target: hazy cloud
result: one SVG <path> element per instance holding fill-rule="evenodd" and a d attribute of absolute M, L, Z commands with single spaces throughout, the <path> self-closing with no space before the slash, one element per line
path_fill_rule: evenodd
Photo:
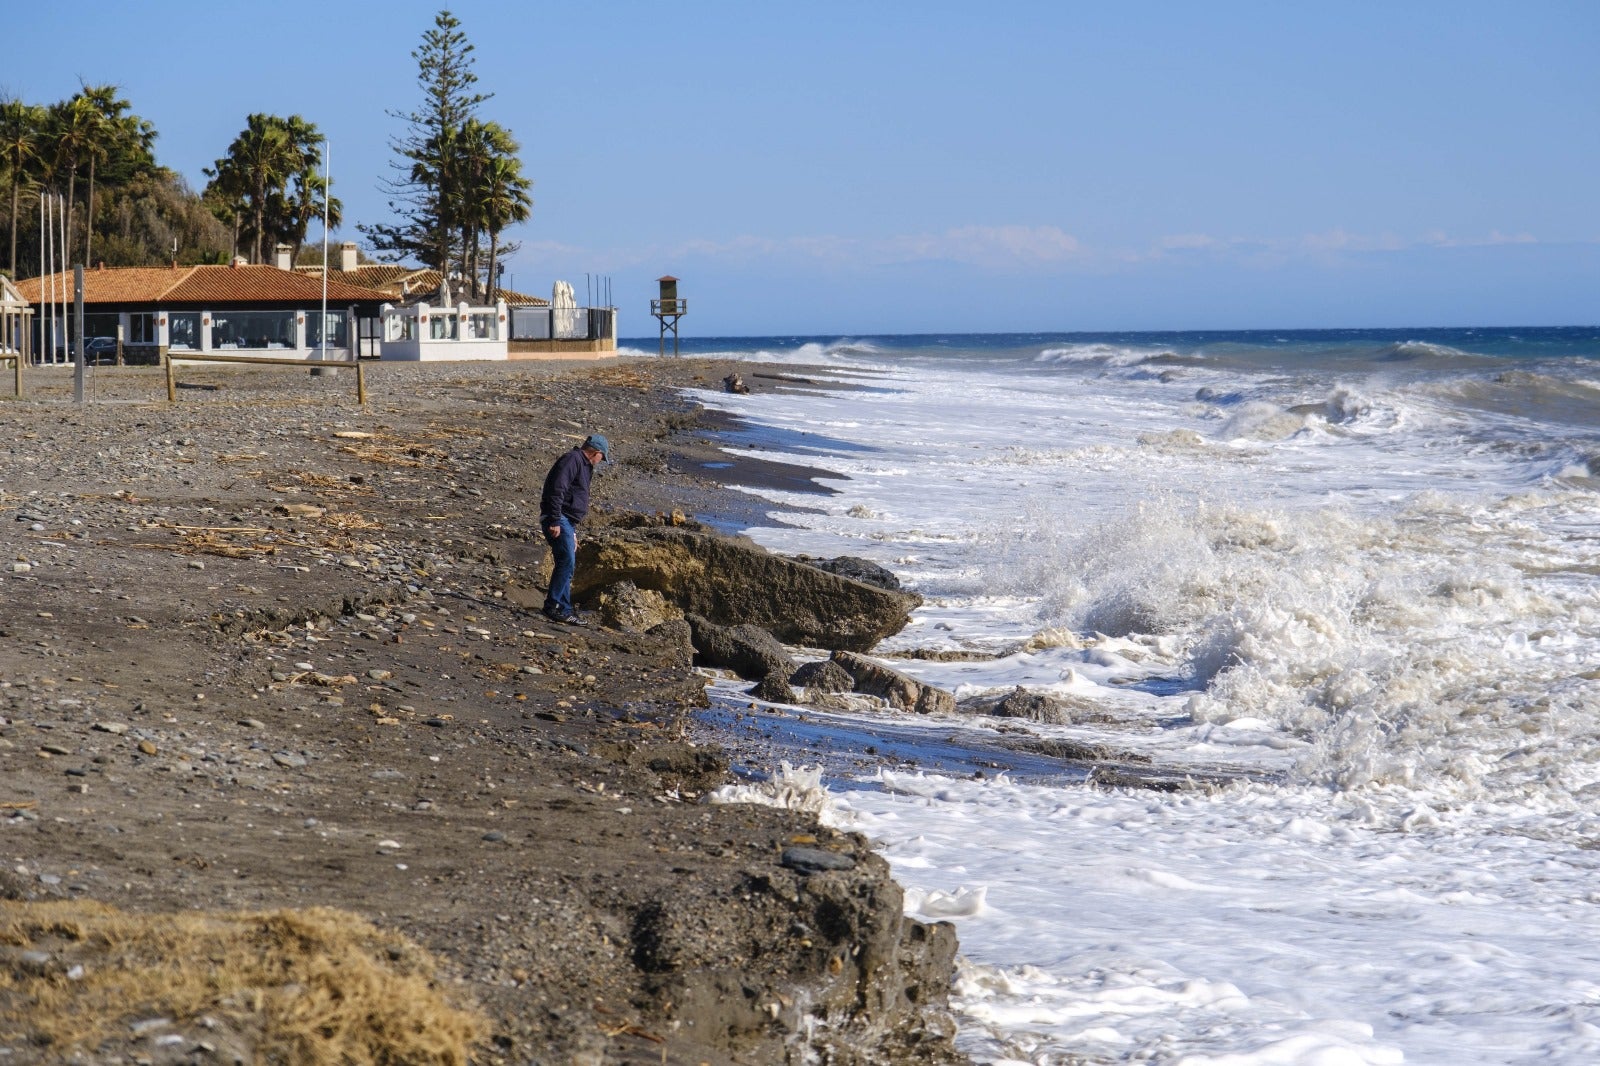
<path fill-rule="evenodd" d="M 1426 248 L 1463 248 L 1537 244 L 1542 242 L 1527 232 L 1508 234 L 1495 229 L 1486 236 L 1453 236 L 1442 231 L 1430 231 L 1416 237 L 1407 237 L 1388 231 L 1377 233 L 1358 233 L 1336 228 L 1287 238 L 1223 237 L 1200 233 L 1170 235 L 1158 238 L 1146 252 L 1134 254 L 1134 259 L 1161 259 L 1173 256 L 1198 253 L 1275 262 L 1306 256 L 1321 257 L 1343 253 L 1397 252 Z"/>
<path fill-rule="evenodd" d="M 1055 225 L 969 225 L 937 232 L 872 238 L 822 235 L 775 238 L 744 234 L 726 240 L 694 239 L 675 244 L 609 250 L 587 249 L 552 241 L 524 241 L 520 258 L 551 263 L 572 262 L 593 263 L 606 270 L 623 270 L 642 265 L 698 259 L 737 264 L 776 260 L 824 263 L 841 267 L 867 267 L 924 262 L 954 262 L 988 270 L 1031 269 L 1071 266 L 1088 270 L 1119 270 L 1142 263 L 1199 256 L 1238 261 L 1266 268 L 1299 259 L 1437 248 L 1461 248 L 1539 244 L 1538 239 L 1526 232 L 1507 233 L 1495 229 L 1485 236 L 1458 236 L 1435 230 L 1410 238 L 1392 232 L 1360 233 L 1338 228 L 1290 237 L 1261 238 L 1192 232 L 1162 236 L 1145 248 L 1091 247 Z"/>
<path fill-rule="evenodd" d="M 939 233 L 888 236 L 883 238 L 858 238 L 833 235 L 805 236 L 776 240 L 746 236 L 720 242 L 698 240 L 684 243 L 675 250 L 683 254 L 725 258 L 742 258 L 752 256 L 794 256 L 840 263 L 872 265 L 925 261 L 952 261 L 987 267 L 1034 266 L 1065 261 L 1083 256 L 1084 248 L 1078 239 L 1054 226 L 973 226 L 956 227 Z"/>

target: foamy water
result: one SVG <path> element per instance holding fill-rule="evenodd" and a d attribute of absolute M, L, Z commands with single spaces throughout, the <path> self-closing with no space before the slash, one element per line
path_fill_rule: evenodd
<path fill-rule="evenodd" d="M 913 914 L 958 922 L 964 959 L 956 993 L 962 1043 L 979 1061 L 1303 1064 L 1600 1062 L 1600 621 L 1600 372 L 1582 338 L 1553 353 L 1516 337 L 1397 340 L 1345 334 L 1331 340 L 1236 338 L 1213 341 L 1044 338 L 965 346 L 905 340 L 731 350 L 835 367 L 851 390 L 699 395 L 701 401 L 840 449 L 794 458 L 839 472 L 835 496 L 771 496 L 807 508 L 751 535 L 777 551 L 866 556 L 891 568 L 928 601 L 879 653 L 951 647 L 996 654 L 984 662 L 889 661 L 962 697 L 1023 687 L 1070 701 L 1072 724 L 899 718 L 895 725 L 937 739 L 1027 735 L 1100 744 L 1172 767 L 1246 774 L 1218 791 L 1110 790 L 1032 776 L 1025 782 L 897 774 L 825 780 L 828 816 L 874 837 L 905 885 Z"/>

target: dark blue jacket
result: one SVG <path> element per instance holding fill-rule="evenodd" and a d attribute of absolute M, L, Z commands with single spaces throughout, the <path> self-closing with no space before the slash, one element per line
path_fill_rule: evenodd
<path fill-rule="evenodd" d="M 575 447 L 555 461 L 545 479 L 540 503 L 541 529 L 557 523 L 560 516 L 565 516 L 574 524 L 580 523 L 586 515 L 589 507 L 590 486 L 593 469 L 580 447 Z"/>

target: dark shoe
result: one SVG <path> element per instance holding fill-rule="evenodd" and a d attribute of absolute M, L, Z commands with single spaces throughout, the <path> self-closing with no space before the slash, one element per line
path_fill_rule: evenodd
<path fill-rule="evenodd" d="M 575 612 L 565 612 L 558 610 L 543 610 L 543 614 L 549 620 L 554 623 L 578 626 L 586 626 L 588 622 Z"/>

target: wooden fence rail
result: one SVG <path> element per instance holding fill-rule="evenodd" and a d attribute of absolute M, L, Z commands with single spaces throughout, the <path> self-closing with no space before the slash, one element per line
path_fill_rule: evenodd
<path fill-rule="evenodd" d="M 169 354 L 165 359 L 168 402 L 176 402 L 176 380 L 174 363 L 178 361 L 191 362 L 209 362 L 243 364 L 293 366 L 312 369 L 323 368 L 353 368 L 356 373 L 357 404 L 365 405 L 367 401 L 363 362 L 356 360 L 326 360 L 316 361 L 292 358 L 234 356 L 225 356 L 206 353 L 186 353 L 178 356 Z"/>

